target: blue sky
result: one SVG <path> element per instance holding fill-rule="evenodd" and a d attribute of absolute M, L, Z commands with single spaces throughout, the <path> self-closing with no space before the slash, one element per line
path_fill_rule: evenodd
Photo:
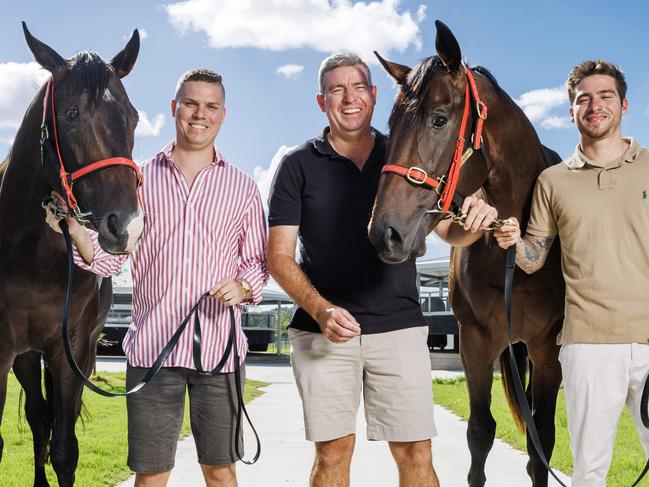
<path fill-rule="evenodd" d="M 139 59 L 132 73 L 124 81 L 133 104 L 142 112 L 134 156 L 139 162 L 152 156 L 174 135 L 174 126 L 168 106 L 179 74 L 193 67 L 207 67 L 222 73 L 226 87 L 228 115 L 217 141 L 226 158 L 256 177 L 265 195 L 276 162 L 286 149 L 318 134 L 327 122 L 315 103 L 317 69 L 322 58 L 334 50 L 347 49 L 366 53 L 376 48 L 387 58 L 409 66 L 434 53 L 435 19 L 443 20 L 454 32 L 468 62 L 489 67 L 504 89 L 525 108 L 545 144 L 567 157 L 577 142 L 577 132 L 569 122 L 563 84 L 570 67 L 584 59 L 600 57 L 619 64 L 628 75 L 630 112 L 623 122 L 624 133 L 649 145 L 646 129 L 649 118 L 649 70 L 646 59 L 649 31 L 645 25 L 649 12 L 645 2 L 473 1 L 436 2 L 410 1 L 244 0 L 135 1 L 113 0 L 109 2 L 60 0 L 53 2 L 24 0 L 6 5 L 0 18 L 0 156 L 7 154 L 18 123 L 45 74 L 34 66 L 19 23 L 25 19 L 32 33 L 67 58 L 82 49 L 94 50 L 108 60 L 123 47 L 134 27 L 144 34 Z M 372 65 L 373 76 L 379 91 L 373 126 L 385 131 L 396 88 L 376 63 Z M 434 254 L 444 253 L 446 248 L 431 240 Z"/>

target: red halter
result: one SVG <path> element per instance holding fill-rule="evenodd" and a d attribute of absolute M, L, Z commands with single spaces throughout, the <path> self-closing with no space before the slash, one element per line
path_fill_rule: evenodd
<path fill-rule="evenodd" d="M 51 154 L 54 164 L 58 166 L 60 183 L 62 188 L 65 192 L 69 210 L 73 212 L 77 217 L 81 216 L 76 198 L 73 193 L 73 186 L 74 182 L 90 173 L 107 167 L 123 165 L 129 167 L 135 172 L 137 179 L 137 187 L 139 188 L 143 182 L 143 177 L 138 167 L 135 162 L 127 158 L 121 157 L 114 157 L 101 160 L 87 165 L 71 173 L 67 172 L 64 166 L 59 146 L 56 117 L 56 113 L 54 103 L 54 86 L 51 77 L 47 83 L 43 106 L 43 115 L 41 129 L 41 148 L 43 163 L 45 158 L 44 149 L 48 149 L 51 153 L 51 148 L 46 145 L 49 141 L 49 135 L 46 123 L 46 119 L 48 107 L 48 101 L 51 109 L 56 155 Z M 140 198 L 138 190 L 138 200 Z"/>
<path fill-rule="evenodd" d="M 448 174 L 434 179 L 428 175 L 424 169 L 414 166 L 407 168 L 398 165 L 386 164 L 382 169 L 382 173 L 395 173 L 403 176 L 411 183 L 428 187 L 435 190 L 440 196 L 438 204 L 442 212 L 448 212 L 454 197 L 459 179 L 461 167 L 472 154 L 474 150 L 479 150 L 481 143 L 483 124 L 487 117 L 487 105 L 480 100 L 479 93 L 471 70 L 464 66 L 467 80 L 465 91 L 465 104 L 458 137 L 452 162 Z M 478 119 L 473 136 L 473 147 L 468 147 L 465 152 L 465 140 L 464 136 L 469 116 L 471 94 L 475 100 Z"/>

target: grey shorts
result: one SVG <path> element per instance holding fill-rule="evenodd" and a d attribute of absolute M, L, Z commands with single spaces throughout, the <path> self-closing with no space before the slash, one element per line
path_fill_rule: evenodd
<path fill-rule="evenodd" d="M 148 385 L 135 394 L 127 396 L 128 428 L 128 466 L 134 471 L 140 473 L 153 473 L 166 471 L 174 468 L 176 448 L 183 421 L 186 391 L 189 396 L 191 426 L 196 445 L 199 463 L 205 465 L 225 465 L 235 463 L 238 459 L 235 452 L 235 438 L 237 406 L 237 398 L 234 373 L 203 376 L 190 369 L 173 367 L 161 369 Z M 148 369 L 127 365 L 126 388 L 131 388 L 141 380 Z M 242 364 L 241 379 L 245 382 L 245 368 Z M 240 435 L 239 440 L 239 451 L 243 451 L 243 441 Z"/>
<path fill-rule="evenodd" d="M 364 402 L 368 439 L 398 442 L 409 442 L 430 439 L 436 435 L 433 408 L 431 365 L 427 343 L 428 327 L 415 327 L 384 333 L 361 335 L 341 344 L 335 344 L 320 334 L 288 328 L 292 347 L 291 360 L 294 373 L 303 404 L 306 439 L 315 442 L 328 441 L 355 433 L 357 413 L 362 393 Z"/>

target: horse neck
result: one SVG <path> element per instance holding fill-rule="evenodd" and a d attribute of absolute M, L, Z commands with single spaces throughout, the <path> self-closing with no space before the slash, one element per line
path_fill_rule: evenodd
<path fill-rule="evenodd" d="M 528 209 L 534 184 L 540 172 L 546 167 L 543 147 L 534 128 L 523 112 L 508 95 L 492 89 L 495 98 L 487 101 L 489 108 L 489 117 L 485 123 L 483 136 L 486 141 L 486 147 L 492 162 L 492 168 L 484 187 L 488 199 L 499 211 L 501 215 L 515 216 L 520 219 Z M 488 123 L 492 120 L 505 121 L 502 123 Z"/>
<path fill-rule="evenodd" d="M 41 199 L 48 194 L 50 187 L 43 173 L 39 143 L 43 101 L 45 90 L 44 86 L 37 94 L 28 108 L 22 123 L 18 130 L 7 162 L 0 192 L 0 233 L 12 235 L 18 230 L 35 229 L 44 224 L 44 215 L 41 206 Z"/>

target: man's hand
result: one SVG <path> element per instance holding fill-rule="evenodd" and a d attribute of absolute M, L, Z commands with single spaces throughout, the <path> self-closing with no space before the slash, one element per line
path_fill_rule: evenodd
<path fill-rule="evenodd" d="M 58 233 L 62 233 L 59 223 L 59 220 L 48 207 L 46 210 L 46 222 L 50 227 L 53 230 Z M 81 232 L 85 232 L 85 229 L 72 217 L 65 218 L 66 219 L 71 236 L 77 236 L 81 234 Z M 56 191 L 52 191 L 51 194 L 60 209 L 64 212 L 68 211 L 67 203 Z"/>
<path fill-rule="evenodd" d="M 234 279 L 223 279 L 214 286 L 209 292 L 209 294 L 217 299 L 227 306 L 233 306 L 242 302 L 244 298 L 244 292 L 240 283 Z"/>
<path fill-rule="evenodd" d="M 501 248 L 506 249 L 518 243 L 521 239 L 520 225 L 518 221 L 515 217 L 510 217 L 502 227 L 494 229 L 493 234 L 498 243 Z"/>
<path fill-rule="evenodd" d="M 331 341 L 335 343 L 343 343 L 360 334 L 360 326 L 353 316 L 349 312 L 343 308 L 326 303 L 318 313 L 315 318 L 324 336 Z"/>
<path fill-rule="evenodd" d="M 463 230 L 473 233 L 480 231 L 484 231 L 497 217 L 497 210 L 482 199 L 474 196 L 469 196 L 464 199 L 461 210 L 466 216 L 463 226 Z"/>

